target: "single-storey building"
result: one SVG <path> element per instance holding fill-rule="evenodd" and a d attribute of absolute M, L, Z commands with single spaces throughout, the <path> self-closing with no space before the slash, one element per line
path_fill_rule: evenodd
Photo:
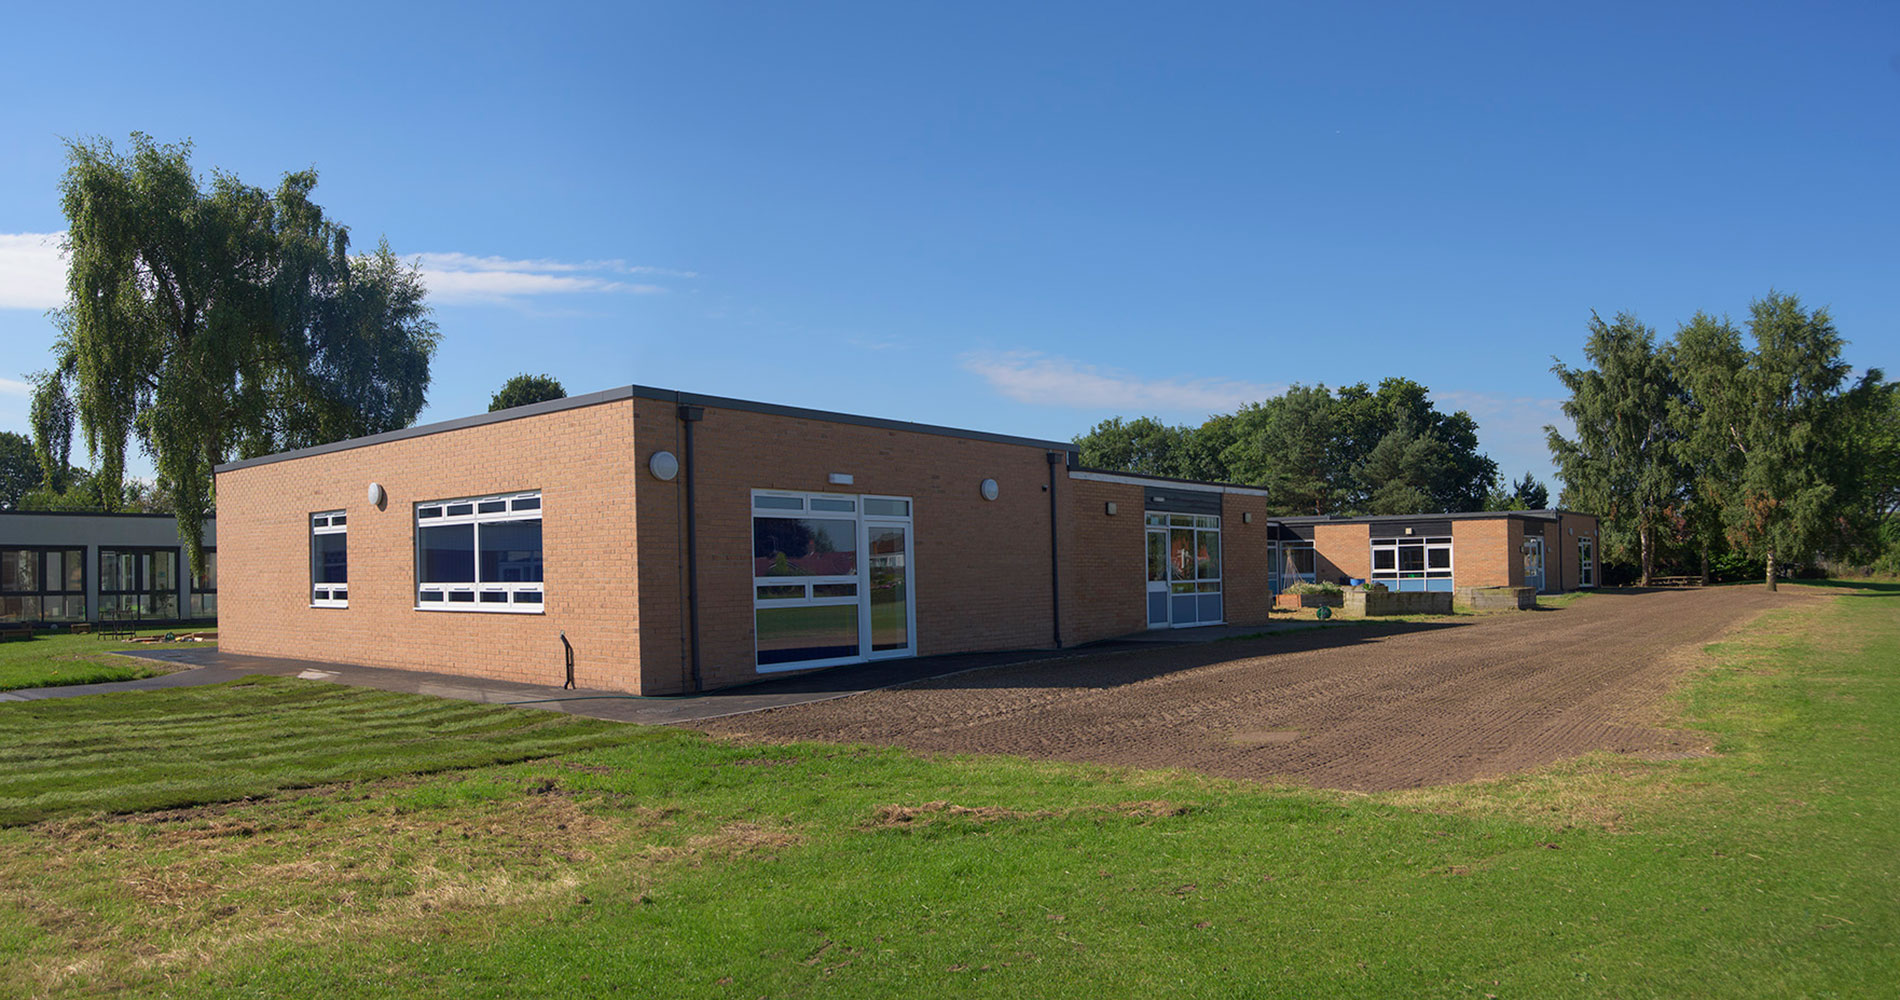
<path fill-rule="evenodd" d="M 215 619 L 218 614 L 216 523 L 212 517 L 205 520 L 201 541 L 206 550 L 206 573 L 202 578 L 192 573 L 173 514 L 42 511 L 0 511 L 0 624 L 42 624 L 131 620 L 158 624 Z"/>
<path fill-rule="evenodd" d="M 1072 645 L 1155 628 L 1262 623 L 1286 574 L 1375 578 L 1390 561 L 1395 581 L 1411 586 L 1417 535 L 1430 581 L 1442 549 L 1456 552 L 1457 584 L 1524 581 L 1524 539 L 1575 549 L 1566 530 L 1594 532 L 1593 518 L 1544 512 L 1350 520 L 1269 518 L 1266 491 L 1238 484 L 1191 482 L 1080 468 L 1073 444 L 633 386 L 227 464 L 216 471 L 228 588 L 219 619 L 224 650 L 403 667 L 541 683 L 560 682 L 570 646 L 580 686 L 665 695 L 739 684 L 771 675 L 892 657 Z M 1557 571 L 1542 581 L 1548 590 L 1588 584 Z"/>

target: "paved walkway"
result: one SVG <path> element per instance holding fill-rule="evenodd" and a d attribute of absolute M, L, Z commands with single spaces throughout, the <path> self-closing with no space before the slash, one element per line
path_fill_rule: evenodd
<path fill-rule="evenodd" d="M 219 683 L 254 674 L 286 676 L 470 701 L 539 708 L 598 718 L 644 724 L 683 723 L 841 698 L 922 680 L 1007 665 L 1169 645 L 1197 644 L 1243 635 L 1308 627 L 1311 623 L 1279 622 L 1266 626 L 1158 630 L 1062 650 L 1034 650 L 930 656 L 846 666 L 689 696 L 644 697 L 611 691 L 564 688 L 436 673 L 309 660 L 242 655 L 202 646 L 150 646 L 121 650 L 121 654 L 162 661 L 181 670 L 141 680 L 0 692 L 0 703 L 64 698 L 116 692 L 157 690 Z"/>

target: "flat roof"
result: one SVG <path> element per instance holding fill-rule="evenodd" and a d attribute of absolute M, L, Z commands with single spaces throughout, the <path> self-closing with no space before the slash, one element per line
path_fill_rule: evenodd
<path fill-rule="evenodd" d="M 1461 520 L 1517 517 L 1530 519 L 1557 520 L 1560 515 L 1570 515 L 1592 517 L 1596 515 L 1563 509 L 1527 510 L 1420 513 L 1412 514 L 1344 516 L 1320 515 L 1278 516 L 1269 519 L 1280 523 L 1301 525 L 1320 524 L 1340 524 L 1430 520 Z"/>
<path fill-rule="evenodd" d="M 635 398 L 717 409 L 728 409 L 804 419 L 1032 447 L 1050 451 L 1075 452 L 1074 442 L 1059 442 L 934 425 L 636 385 L 633 385 L 422 425 L 300 449 L 219 464 L 213 471 L 219 473 L 403 440 Z"/>

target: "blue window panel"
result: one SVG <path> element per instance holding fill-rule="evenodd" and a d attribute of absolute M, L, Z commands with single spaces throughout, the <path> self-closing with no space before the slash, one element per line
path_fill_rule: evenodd
<path fill-rule="evenodd" d="M 1222 620 L 1222 594 L 1215 593 L 1198 595 L 1198 622 L 1216 622 Z"/>
<path fill-rule="evenodd" d="M 1433 579 L 1427 581 L 1427 591 L 1449 593 L 1454 592 L 1454 581 L 1451 579 Z"/>
<path fill-rule="evenodd" d="M 1148 620 L 1152 624 L 1167 622 L 1167 605 L 1168 595 L 1164 592 L 1153 592 L 1148 595 Z"/>
<path fill-rule="evenodd" d="M 1177 595 L 1172 597 L 1173 624 L 1178 625 L 1195 623 L 1199 620 L 1196 615 L 1197 595 Z"/>

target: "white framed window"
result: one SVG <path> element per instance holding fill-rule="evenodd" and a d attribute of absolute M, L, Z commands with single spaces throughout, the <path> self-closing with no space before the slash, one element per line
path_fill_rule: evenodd
<path fill-rule="evenodd" d="M 1589 588 L 1595 586 L 1594 562 L 1594 537 L 1579 537 L 1578 545 L 1579 588 Z"/>
<path fill-rule="evenodd" d="M 347 515 L 344 510 L 312 513 L 309 518 L 311 537 L 311 607 L 346 608 L 348 604 Z"/>
<path fill-rule="evenodd" d="M 422 502 L 415 505 L 416 610 L 512 613 L 541 613 L 544 609 L 542 526 L 542 498 L 538 490 Z"/>
<path fill-rule="evenodd" d="M 1453 577 L 1453 546 L 1451 537 L 1399 537 L 1371 539 L 1371 580 L 1396 583 L 1395 590 L 1450 590 Z"/>
<path fill-rule="evenodd" d="M 912 499 L 905 497 L 803 493 L 757 490 L 752 495 L 756 671 L 763 673 L 804 669 L 916 654 L 912 587 Z"/>

